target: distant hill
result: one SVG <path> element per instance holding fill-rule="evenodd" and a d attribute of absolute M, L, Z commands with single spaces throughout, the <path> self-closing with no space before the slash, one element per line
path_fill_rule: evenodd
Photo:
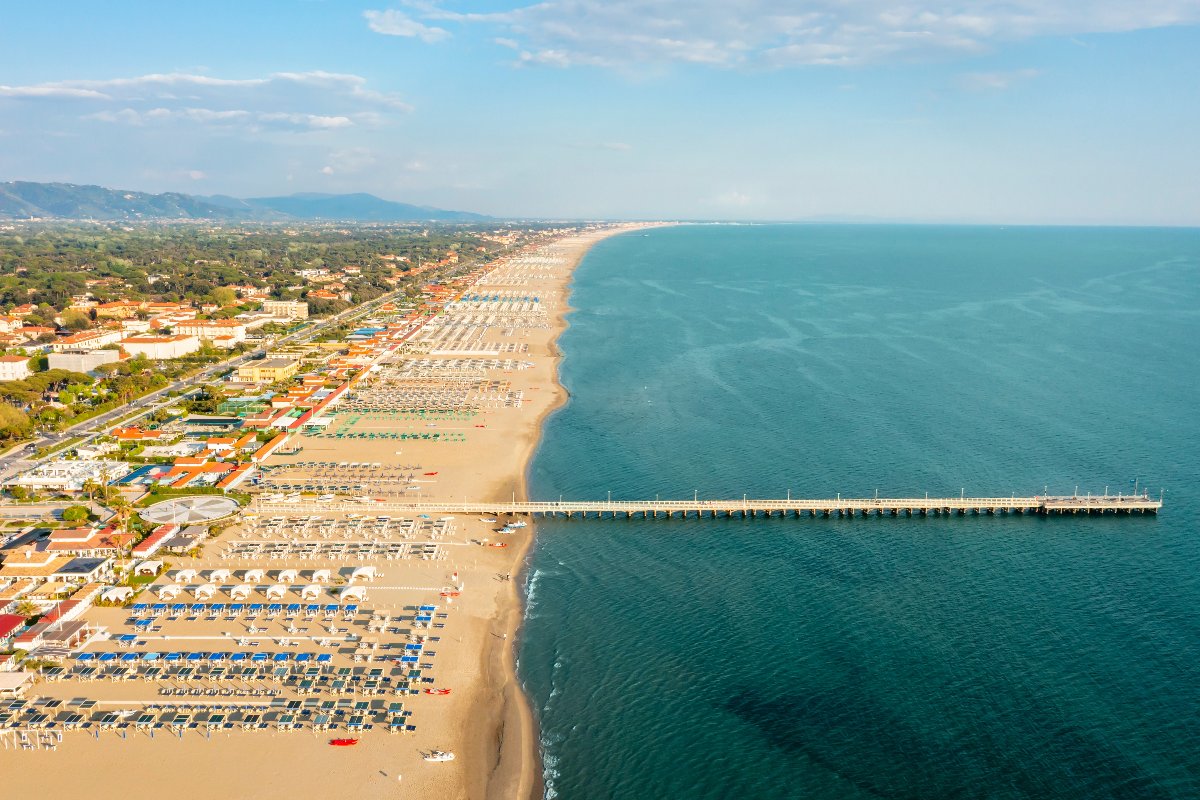
<path fill-rule="evenodd" d="M 362 193 L 345 195 L 299 194 L 282 197 L 243 199 L 220 195 L 205 197 L 176 193 L 155 194 L 111 189 L 99 186 L 16 181 L 0 183 L 0 219 L 55 219 L 119 221 L 156 220 L 271 221 L 318 221 L 402 222 L 411 221 L 476 221 L 489 219 L 483 215 L 398 203 Z"/>
<path fill-rule="evenodd" d="M 486 220 L 485 216 L 467 212 L 451 211 L 384 200 L 370 194 L 362 193 L 339 195 L 308 193 L 300 193 L 281 197 L 250 198 L 245 201 L 249 206 L 274 211 L 294 219 L 317 220 L 351 220 L 368 222 L 416 221 L 421 220 L 444 221 L 473 221 Z"/>

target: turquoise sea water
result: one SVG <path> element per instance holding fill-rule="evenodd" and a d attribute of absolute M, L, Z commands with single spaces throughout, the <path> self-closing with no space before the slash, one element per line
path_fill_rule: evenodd
<path fill-rule="evenodd" d="M 958 494 L 979 495 L 1128 491 L 1132 477 L 1167 498 L 1159 518 L 1035 518 L 558 521 L 541 524 L 528 573 L 528 614 L 518 666 L 542 725 L 548 795 L 565 798 L 1188 798 L 1200 796 L 1200 424 L 1200 230 L 824 226 L 690 226 L 616 237 L 596 245 L 577 271 L 561 374 L 572 401 L 551 419 L 531 472 L 531 495 L 540 498 L 710 497 Z"/>

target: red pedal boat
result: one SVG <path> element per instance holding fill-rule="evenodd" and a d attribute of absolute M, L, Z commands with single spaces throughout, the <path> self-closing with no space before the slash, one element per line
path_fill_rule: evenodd
<path fill-rule="evenodd" d="M 449 695 L 452 690 L 444 688 L 440 688 L 438 689 L 425 689 L 425 693 L 429 695 L 435 695 L 442 696 Z"/>
<path fill-rule="evenodd" d="M 357 745 L 359 740 L 351 738 L 339 738 L 335 739 L 331 739 L 328 743 L 332 746 L 344 747 Z"/>

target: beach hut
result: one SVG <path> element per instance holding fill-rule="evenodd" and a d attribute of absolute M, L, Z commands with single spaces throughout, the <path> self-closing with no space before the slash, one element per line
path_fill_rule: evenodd
<path fill-rule="evenodd" d="M 220 568 L 211 571 L 209 574 L 209 581 L 213 583 L 219 583 L 231 581 L 231 570 L 224 568 Z"/>
<path fill-rule="evenodd" d="M 322 591 L 322 587 L 316 584 L 312 584 L 302 588 L 300 592 L 301 599 L 306 600 L 315 600 L 319 598 Z"/>
<path fill-rule="evenodd" d="M 283 598 L 288 591 L 288 586 L 281 584 L 276 584 L 267 588 L 265 595 L 268 600 L 279 600 Z"/>
<path fill-rule="evenodd" d="M 341 592 L 340 599 L 344 602 L 355 600 L 360 601 L 365 601 L 366 597 L 366 587 L 360 586 L 350 586 Z"/>
<path fill-rule="evenodd" d="M 376 575 L 376 569 L 372 566 L 362 566 L 364 567 L 355 568 L 350 577 L 350 581 L 359 580 L 370 581 L 375 579 Z"/>
<path fill-rule="evenodd" d="M 196 579 L 197 575 L 197 570 L 190 568 L 185 568 L 176 572 L 173 579 L 178 583 L 187 583 Z"/>
<path fill-rule="evenodd" d="M 164 565 L 162 561 L 156 560 L 146 560 L 136 564 L 133 571 L 135 576 L 156 576 L 162 570 Z"/>
<path fill-rule="evenodd" d="M 197 588 L 194 592 L 196 600 L 204 601 L 211 600 L 216 593 L 217 588 L 213 583 L 208 583 Z"/>
<path fill-rule="evenodd" d="M 248 584 L 240 584 L 233 587 L 230 591 L 231 598 L 236 601 L 244 601 L 253 593 L 254 587 Z"/>
<path fill-rule="evenodd" d="M 156 592 L 159 598 L 163 600 L 172 600 L 178 597 L 181 591 L 181 587 L 175 584 L 166 584 L 156 588 Z"/>
<path fill-rule="evenodd" d="M 134 590 L 130 587 L 115 587 L 105 590 L 102 594 L 100 599 L 104 602 L 123 603 L 133 596 Z"/>
<path fill-rule="evenodd" d="M 327 583 L 331 581 L 331 570 L 327 569 L 318 569 L 313 572 L 311 580 L 315 583 Z"/>
<path fill-rule="evenodd" d="M 299 572 L 295 569 L 284 569 L 279 572 L 277 579 L 278 583 L 291 584 L 297 582 L 299 579 Z"/>
<path fill-rule="evenodd" d="M 257 568 L 245 570 L 243 580 L 247 583 L 260 583 L 264 581 L 265 573 L 263 569 Z"/>

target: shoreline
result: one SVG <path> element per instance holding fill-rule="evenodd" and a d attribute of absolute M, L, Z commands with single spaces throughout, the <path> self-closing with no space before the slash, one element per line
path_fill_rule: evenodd
<path fill-rule="evenodd" d="M 483 659 L 499 666 L 498 682 L 488 682 L 498 696 L 499 707 L 491 710 L 495 720 L 493 739 L 497 748 L 494 766 L 487 777 L 484 794 L 485 800 L 508 800 L 513 797 L 537 800 L 544 795 L 544 778 L 537 719 L 532 702 L 520 680 L 517 668 L 517 649 L 520 645 L 525 613 L 525 595 L 521 587 L 537 535 L 537 524 L 531 523 L 530 532 L 514 555 L 514 570 L 504 606 L 497 609 L 496 622 L 503 637 L 498 641 L 494 638 Z M 561 382 L 560 370 L 563 354 L 557 344 L 569 326 L 568 315 L 574 310 L 569 301 L 575 271 L 594 245 L 602 240 L 650 226 L 641 225 L 608 230 L 593 235 L 571 255 L 566 279 L 562 286 L 564 302 L 556 311 L 551 324 L 551 336 L 546 345 L 553 352 L 552 371 L 555 399 L 535 419 L 536 436 L 527 445 L 517 487 L 517 493 L 527 499 L 529 471 L 543 440 L 547 419 L 569 402 L 570 396 Z"/>

